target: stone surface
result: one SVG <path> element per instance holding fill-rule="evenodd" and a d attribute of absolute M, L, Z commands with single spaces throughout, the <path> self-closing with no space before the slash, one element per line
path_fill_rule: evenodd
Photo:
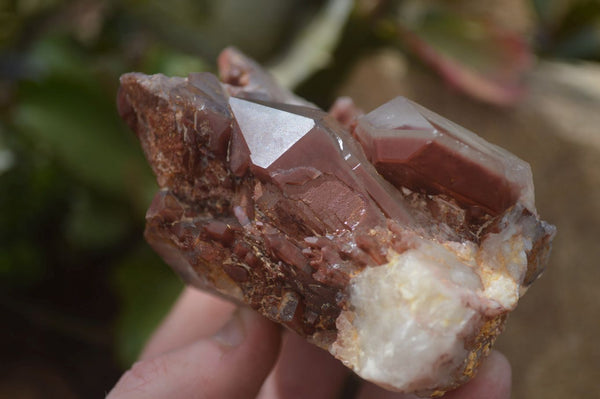
<path fill-rule="evenodd" d="M 515 204 L 518 200 L 530 209 L 534 210 L 533 190 L 531 172 L 528 164 L 506 151 L 490 144 L 471 132 L 405 98 L 397 97 L 359 119 L 355 134 L 378 171 L 396 186 L 432 194 L 445 194 L 455 199 L 473 213 L 499 214 Z"/>
<path fill-rule="evenodd" d="M 373 228 L 383 220 L 382 212 L 406 223 L 411 219 L 402 203 L 394 200 L 395 190 L 389 186 L 373 168 L 347 131 L 343 129 L 325 112 L 313 108 L 276 103 L 261 103 L 232 97 L 229 101 L 236 121 L 229 158 L 234 173 L 244 176 L 248 167 L 254 175 L 267 177 L 277 185 L 287 197 L 301 199 L 319 218 L 325 209 L 337 218 L 337 223 L 328 225 L 320 233 L 333 233 L 343 227 L 351 230 Z"/>
<path fill-rule="evenodd" d="M 223 50 L 219 56 L 218 61 L 220 79 L 224 84 L 229 94 L 242 98 L 249 98 L 259 100 L 266 100 L 297 105 L 302 105 L 317 108 L 316 106 L 292 93 L 278 85 L 272 76 L 264 70 L 261 66 L 232 46 Z"/>
<path fill-rule="evenodd" d="M 147 213 L 146 238 L 156 251 L 192 285 L 243 302 L 330 352 L 363 377 L 391 390 L 437 395 L 470 379 L 502 329 L 507 315 L 544 268 L 555 229 L 538 219 L 533 203 L 531 175 L 525 163 L 446 120 L 406 100 L 397 99 L 361 118 L 360 111 L 339 103 L 329 115 L 277 86 L 259 66 L 239 54 L 226 52 L 219 58 L 223 85 L 211 74 L 194 74 L 185 79 L 127 73 L 121 79 L 118 110 L 138 136 L 161 188 Z M 498 183 L 499 201 L 466 184 L 454 184 L 460 174 Z M 407 168 L 423 176 L 423 182 L 406 173 Z M 386 153 L 386 142 L 402 151 Z M 404 150 L 416 141 L 420 148 Z"/>

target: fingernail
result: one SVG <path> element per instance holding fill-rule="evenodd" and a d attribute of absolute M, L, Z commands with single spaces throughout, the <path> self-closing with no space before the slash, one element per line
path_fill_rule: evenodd
<path fill-rule="evenodd" d="M 230 348 L 236 347 L 240 345 L 243 341 L 245 337 L 245 329 L 243 320 L 239 309 L 233 313 L 231 318 L 213 337 L 213 339 L 223 346 Z"/>

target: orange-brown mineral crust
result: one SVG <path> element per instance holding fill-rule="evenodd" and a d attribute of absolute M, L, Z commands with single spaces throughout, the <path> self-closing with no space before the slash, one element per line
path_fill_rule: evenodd
<path fill-rule="evenodd" d="M 209 73 L 195 73 L 183 78 L 131 73 L 123 75 L 117 101 L 120 114 L 137 135 L 160 187 L 147 213 L 146 238 L 153 248 L 191 285 L 246 304 L 332 353 L 360 376 L 391 390 L 436 396 L 469 380 L 503 328 L 506 317 L 546 265 L 555 228 L 539 219 L 535 207 L 530 165 L 444 118 L 400 96 L 365 115 L 347 98 L 336 103 L 329 114 L 283 89 L 260 66 L 234 49 L 226 49 L 219 58 L 221 80 Z"/>

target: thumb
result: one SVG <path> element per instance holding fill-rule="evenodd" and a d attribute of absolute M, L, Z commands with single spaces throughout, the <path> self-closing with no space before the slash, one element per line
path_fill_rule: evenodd
<path fill-rule="evenodd" d="M 242 398 L 255 396 L 276 360 L 279 351 L 280 333 L 278 327 L 250 309 L 245 308 L 237 311 L 223 328 L 212 337 L 199 340 L 177 350 L 135 363 L 121 378 L 115 387 L 108 395 L 107 399 L 152 398 Z"/>

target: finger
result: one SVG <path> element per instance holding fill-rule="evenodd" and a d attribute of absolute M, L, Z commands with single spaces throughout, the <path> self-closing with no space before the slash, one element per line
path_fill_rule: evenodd
<path fill-rule="evenodd" d="M 213 337 L 205 338 L 174 351 L 138 362 L 127 372 L 122 377 L 107 398 L 112 399 L 163 398 L 220 398 L 224 399 L 235 398 L 250 398 L 255 396 L 276 360 L 279 348 L 280 332 L 278 327 L 253 311 L 244 308 L 234 314 L 231 320 Z"/>
<path fill-rule="evenodd" d="M 276 365 L 262 387 L 258 399 L 294 399 L 299 398 L 323 399 L 338 398 L 349 370 L 327 352 L 307 342 L 297 334 L 289 331 L 284 334 L 281 351 Z"/>
<path fill-rule="evenodd" d="M 497 351 L 493 351 L 480 367 L 477 376 L 472 380 L 458 389 L 449 392 L 442 397 L 445 399 L 509 399 L 511 386 L 511 371 L 509 363 L 503 355 Z M 419 399 L 414 395 L 394 393 L 383 389 L 371 383 L 365 383 L 360 389 L 357 399 Z"/>
<path fill-rule="evenodd" d="M 480 367 L 478 373 L 475 378 L 463 386 L 453 391 L 447 393 L 444 397 L 446 399 L 477 399 L 481 398 L 492 399 L 509 399 L 511 395 L 511 390 L 512 374 L 510 364 L 504 355 L 496 351 L 492 351 L 488 357 Z"/>
<path fill-rule="evenodd" d="M 198 339 L 212 335 L 229 320 L 235 307 L 232 303 L 218 297 L 196 289 L 186 287 L 169 313 L 150 339 L 140 356 L 140 360 L 147 359 L 184 346 Z"/>
<path fill-rule="evenodd" d="M 420 399 L 416 395 L 408 394 L 403 394 L 386 390 L 372 383 L 366 382 L 361 386 L 357 399 Z"/>

